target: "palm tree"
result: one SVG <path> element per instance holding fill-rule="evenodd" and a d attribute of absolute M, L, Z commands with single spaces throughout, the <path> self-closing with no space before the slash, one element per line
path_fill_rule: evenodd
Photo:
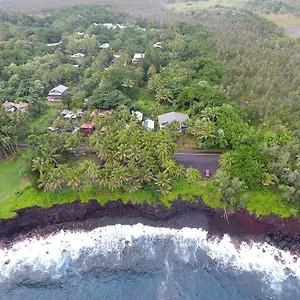
<path fill-rule="evenodd" d="M 159 173 L 154 179 L 156 184 L 158 188 L 158 192 L 163 196 L 167 195 L 171 189 L 171 182 L 170 178 L 168 178 L 167 174 L 163 173 Z"/>
<path fill-rule="evenodd" d="M 194 168 L 189 168 L 186 170 L 186 174 L 185 174 L 187 179 L 189 183 L 192 183 L 197 181 L 200 180 L 201 176 L 201 175 L 198 169 Z"/>
<path fill-rule="evenodd" d="M 71 187 L 73 189 L 81 189 L 83 184 L 82 180 L 81 179 L 81 175 L 80 170 L 74 170 L 72 173 L 71 171 L 68 177 L 67 184 L 67 185 Z"/>
<path fill-rule="evenodd" d="M 91 180 L 95 182 L 95 181 L 99 180 L 100 176 L 100 170 L 99 165 L 91 161 L 87 160 L 83 162 L 82 162 L 80 166 L 79 165 L 80 173 L 83 174 L 85 181 L 89 182 Z"/>

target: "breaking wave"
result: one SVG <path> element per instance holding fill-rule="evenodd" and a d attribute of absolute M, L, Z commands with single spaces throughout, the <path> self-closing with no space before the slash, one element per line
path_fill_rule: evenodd
<path fill-rule="evenodd" d="M 263 282 L 261 289 L 273 299 L 282 299 L 283 286 L 288 284 L 292 294 L 300 291 L 300 260 L 289 252 L 283 251 L 267 244 L 254 242 L 250 245 L 243 242 L 238 245 L 227 235 L 222 238 L 208 239 L 208 234 L 205 230 L 186 228 L 181 229 L 157 228 L 138 224 L 133 226 L 125 225 L 120 225 L 101 227 L 88 232 L 82 231 L 75 232 L 67 231 L 61 231 L 47 237 L 28 239 L 17 243 L 8 249 L 0 249 L 0 290 L 5 286 L 7 290 L 19 284 L 34 282 L 43 282 L 73 275 L 107 271 L 111 274 L 124 270 L 137 274 L 153 271 L 158 272 L 163 269 L 165 273 L 159 285 L 158 299 L 167 299 L 168 283 L 174 276 L 176 262 L 180 262 L 182 266 L 193 266 L 193 270 L 221 270 L 226 273 L 230 271 L 237 278 L 243 274 L 254 274 Z"/>

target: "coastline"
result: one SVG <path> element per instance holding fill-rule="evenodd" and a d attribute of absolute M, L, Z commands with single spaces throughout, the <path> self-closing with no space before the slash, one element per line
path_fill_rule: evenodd
<path fill-rule="evenodd" d="M 82 203 L 78 200 L 72 203 L 57 205 L 47 209 L 35 207 L 19 210 L 16 217 L 6 220 L 0 220 L 0 247 L 5 247 L 9 248 L 14 242 L 28 238 L 39 236 L 47 236 L 62 230 L 81 231 L 89 231 L 99 227 L 118 224 L 123 225 L 132 225 L 140 223 L 147 226 L 181 229 L 185 227 L 196 228 L 201 228 L 208 231 L 210 237 L 219 236 L 227 234 L 239 241 L 252 242 L 266 242 L 279 248 L 285 250 L 289 250 L 296 254 L 300 254 L 300 222 L 292 218 L 282 219 L 276 216 L 270 216 L 259 219 L 245 211 L 241 211 L 228 215 L 228 223 L 224 216 L 223 211 L 212 209 L 207 206 L 201 201 L 187 202 L 180 200 L 175 201 L 170 209 L 160 205 L 156 206 L 152 206 L 148 204 L 134 204 L 130 203 L 124 204 L 121 200 L 110 202 L 103 206 L 95 200 L 91 200 L 86 203 Z"/>

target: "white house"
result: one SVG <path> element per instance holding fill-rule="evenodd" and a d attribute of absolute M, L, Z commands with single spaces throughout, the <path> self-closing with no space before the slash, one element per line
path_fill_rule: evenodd
<path fill-rule="evenodd" d="M 77 53 L 75 54 L 74 54 L 70 57 L 72 58 L 79 59 L 77 58 L 82 58 L 86 55 L 82 53 Z"/>
<path fill-rule="evenodd" d="M 155 125 L 153 120 L 149 119 L 148 119 L 144 121 L 143 124 L 148 130 L 154 130 L 154 125 Z"/>
<path fill-rule="evenodd" d="M 143 113 L 142 113 L 138 111 L 134 111 L 133 110 L 132 115 L 136 117 L 136 119 L 142 121 L 143 117 Z"/>
<path fill-rule="evenodd" d="M 72 113 L 72 112 L 69 113 L 64 116 L 64 119 L 76 119 L 77 117 L 77 115 Z"/>
<path fill-rule="evenodd" d="M 110 45 L 108 44 L 110 43 L 105 43 L 101 45 L 98 47 L 101 49 L 108 49 Z"/>
<path fill-rule="evenodd" d="M 71 113 L 71 111 L 66 109 L 62 111 L 59 113 L 63 116 L 67 115 L 67 114 Z"/>
<path fill-rule="evenodd" d="M 144 53 L 135 53 L 132 60 L 132 64 L 138 64 L 140 59 L 142 59 L 146 56 L 145 55 Z"/>
<path fill-rule="evenodd" d="M 168 125 L 166 124 L 172 123 L 170 122 L 176 121 L 180 123 L 181 124 L 180 131 L 183 131 L 186 127 L 184 124 L 189 118 L 187 114 L 184 114 L 176 112 L 170 112 L 158 116 L 158 120 L 160 128 L 161 129 L 162 129 Z"/>
<path fill-rule="evenodd" d="M 55 47 L 60 45 L 61 43 L 61 41 L 56 43 L 50 43 L 46 45 L 49 47 Z"/>
<path fill-rule="evenodd" d="M 161 43 L 162 42 L 158 42 L 153 45 L 154 48 L 161 49 L 162 48 Z"/>
<path fill-rule="evenodd" d="M 107 28 L 110 29 L 111 29 L 115 26 L 111 23 L 103 23 L 102 26 Z"/>

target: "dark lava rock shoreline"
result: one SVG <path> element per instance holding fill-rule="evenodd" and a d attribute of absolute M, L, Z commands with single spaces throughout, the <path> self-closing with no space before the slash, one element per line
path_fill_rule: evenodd
<path fill-rule="evenodd" d="M 265 241 L 281 249 L 290 250 L 294 253 L 300 254 L 300 222 L 292 218 L 286 219 L 281 219 L 276 216 L 270 216 L 258 219 L 244 211 L 240 211 L 228 216 L 228 221 L 224 216 L 223 210 L 214 210 L 205 205 L 202 201 L 186 202 L 179 200 L 175 201 L 170 209 L 160 205 L 156 206 L 152 206 L 148 204 L 135 204 L 129 203 L 125 204 L 120 201 L 109 202 L 104 207 L 95 200 L 92 200 L 86 203 L 76 201 L 72 203 L 57 205 L 47 209 L 37 207 L 33 207 L 19 210 L 17 216 L 11 219 L 5 220 L 0 220 L 0 247 L 9 247 L 15 241 L 36 236 L 45 236 L 61 230 L 91 230 L 98 227 L 117 224 L 130 225 L 141 223 L 145 225 L 157 227 L 166 227 L 180 229 L 184 227 L 197 228 L 201 228 L 208 231 L 211 236 L 221 236 L 224 234 L 228 234 L 237 240 L 249 242 L 252 240 L 261 242 Z"/>

